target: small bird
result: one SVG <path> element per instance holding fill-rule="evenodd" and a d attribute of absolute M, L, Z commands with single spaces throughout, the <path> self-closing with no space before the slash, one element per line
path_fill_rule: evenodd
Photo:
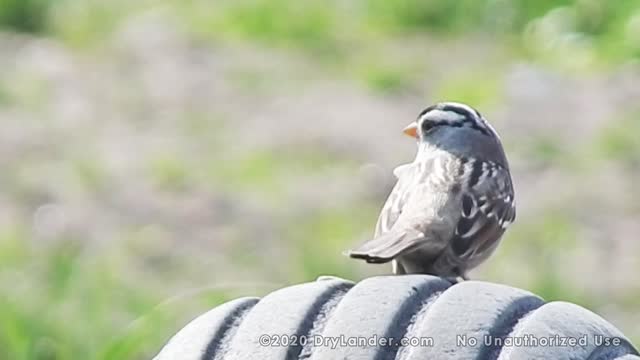
<path fill-rule="evenodd" d="M 348 256 L 372 263 L 386 263 L 393 260 L 393 272 L 398 275 L 415 273 L 436 275 L 455 281 L 459 278 L 467 280 L 467 272 L 487 259 L 496 248 L 502 235 L 516 217 L 513 187 L 508 163 L 498 134 L 479 112 L 468 105 L 452 102 L 443 102 L 428 107 L 420 113 L 416 120 L 404 129 L 404 133 L 417 139 L 418 147 L 416 158 L 412 163 L 399 166 L 394 171 L 397 181 L 380 214 L 373 239 L 350 251 Z"/>

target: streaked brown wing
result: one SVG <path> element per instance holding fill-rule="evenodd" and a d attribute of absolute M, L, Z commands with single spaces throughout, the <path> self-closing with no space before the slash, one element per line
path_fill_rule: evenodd
<path fill-rule="evenodd" d="M 377 222 L 374 237 L 378 237 L 388 232 L 393 226 L 400 216 L 406 200 L 406 192 L 410 190 L 409 185 L 411 181 L 413 169 L 413 164 L 404 164 L 394 169 L 394 174 L 397 179 L 397 181 L 389 195 L 382 209 Z"/>
<path fill-rule="evenodd" d="M 515 219 L 515 209 L 513 188 L 509 174 L 507 170 L 492 163 L 475 160 L 471 160 L 464 178 L 461 208 L 462 212 L 451 243 L 452 250 L 461 260 L 473 262 L 473 257 L 480 256 L 495 245 L 506 229 Z"/>

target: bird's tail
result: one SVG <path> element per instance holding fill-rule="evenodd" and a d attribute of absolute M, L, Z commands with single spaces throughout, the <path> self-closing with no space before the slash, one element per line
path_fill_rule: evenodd
<path fill-rule="evenodd" d="M 416 230 L 404 230 L 400 232 L 396 231 L 391 231 L 366 242 L 356 249 L 348 252 L 348 254 L 351 258 L 362 259 L 370 263 L 386 263 L 418 246 L 424 238 L 424 234 Z"/>

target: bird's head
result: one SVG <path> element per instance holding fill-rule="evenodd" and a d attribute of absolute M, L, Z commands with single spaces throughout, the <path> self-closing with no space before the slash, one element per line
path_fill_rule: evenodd
<path fill-rule="evenodd" d="M 443 102 L 428 107 L 421 112 L 415 121 L 410 124 L 404 129 L 404 133 L 415 138 L 420 142 L 432 140 L 436 137 L 440 137 L 451 132 L 456 133 L 456 129 L 469 129 L 488 136 L 496 136 L 495 132 L 478 111 L 467 105 L 461 103 L 451 102 Z"/>
<path fill-rule="evenodd" d="M 453 102 L 443 102 L 428 107 L 419 114 L 416 120 L 404 129 L 404 133 L 416 139 L 418 143 L 419 154 L 431 152 L 434 148 L 448 152 L 460 157 L 470 157 L 495 161 L 504 166 L 508 166 L 500 140 L 498 135 L 491 125 L 486 121 L 478 111 L 467 105 Z"/>

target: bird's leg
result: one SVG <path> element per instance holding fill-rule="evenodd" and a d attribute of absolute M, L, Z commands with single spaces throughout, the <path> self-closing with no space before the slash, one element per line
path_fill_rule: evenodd
<path fill-rule="evenodd" d="M 392 262 L 392 270 L 393 274 L 398 275 L 402 275 L 407 273 L 405 269 L 398 261 L 394 259 Z"/>
<path fill-rule="evenodd" d="M 466 273 L 460 272 L 459 272 L 457 276 L 447 277 L 445 277 L 446 280 L 450 282 L 454 285 L 459 283 L 462 281 L 468 281 L 469 279 L 468 275 Z"/>

